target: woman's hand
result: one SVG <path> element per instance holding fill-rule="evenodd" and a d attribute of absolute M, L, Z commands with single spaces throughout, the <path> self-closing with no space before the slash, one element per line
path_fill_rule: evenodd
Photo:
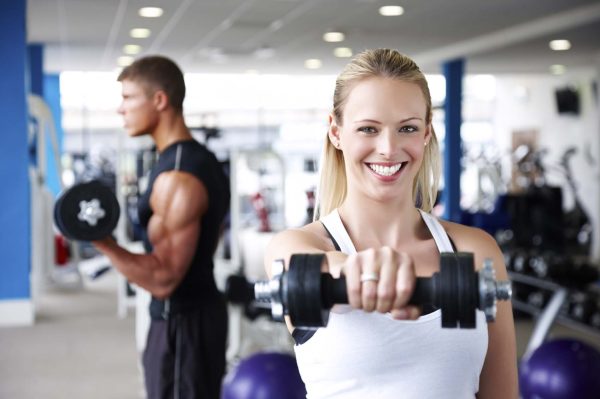
<path fill-rule="evenodd" d="M 413 320 L 419 317 L 420 313 L 419 307 L 412 305 L 407 305 L 415 286 L 415 270 L 413 262 L 409 255 L 405 253 L 400 253 L 389 247 L 382 247 L 377 249 L 368 249 L 349 256 L 343 264 L 343 273 L 346 277 L 349 303 L 354 308 L 361 309 L 367 312 L 376 311 L 382 313 L 390 312 L 393 318 L 404 320 L 409 319 Z"/>

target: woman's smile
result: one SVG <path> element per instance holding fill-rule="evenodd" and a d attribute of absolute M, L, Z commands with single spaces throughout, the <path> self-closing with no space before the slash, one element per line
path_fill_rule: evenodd
<path fill-rule="evenodd" d="M 378 179 L 385 181 L 392 181 L 397 179 L 400 175 L 403 168 L 408 162 L 404 162 L 392 163 L 387 162 L 385 163 L 365 163 L 368 167 Z"/>

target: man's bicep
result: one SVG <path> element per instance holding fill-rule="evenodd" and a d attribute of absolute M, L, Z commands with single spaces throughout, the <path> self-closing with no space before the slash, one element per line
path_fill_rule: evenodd
<path fill-rule="evenodd" d="M 175 174 L 165 175 L 163 179 L 153 192 L 153 207 L 154 213 L 149 235 L 154 247 L 154 254 L 180 278 L 188 268 L 200 238 L 201 220 L 208 206 L 208 199 L 205 187 L 198 179 L 186 173 L 179 172 Z"/>
<path fill-rule="evenodd" d="M 198 179 L 190 174 L 182 172 L 170 172 L 161 176 L 161 180 L 157 182 L 157 186 L 153 192 L 156 197 L 154 213 L 162 217 L 165 227 L 170 230 L 177 230 L 186 226 L 190 223 L 198 223 L 208 208 L 208 193 L 203 183 Z"/>

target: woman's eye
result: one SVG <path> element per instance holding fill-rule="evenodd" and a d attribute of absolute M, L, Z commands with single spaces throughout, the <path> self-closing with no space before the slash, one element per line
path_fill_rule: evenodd
<path fill-rule="evenodd" d="M 400 132 L 411 133 L 419 131 L 417 130 L 419 129 L 415 126 L 402 126 L 404 127 L 400 128 Z"/>
<path fill-rule="evenodd" d="M 360 127 L 358 130 L 361 132 L 368 133 L 373 134 L 371 133 L 376 133 L 376 129 L 373 127 L 368 126 L 364 127 Z"/>

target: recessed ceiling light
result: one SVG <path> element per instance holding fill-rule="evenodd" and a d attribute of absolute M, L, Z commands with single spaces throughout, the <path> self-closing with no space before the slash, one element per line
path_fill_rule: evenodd
<path fill-rule="evenodd" d="M 255 69 L 249 69 L 245 71 L 245 74 L 250 75 L 258 75 L 259 73 L 259 71 Z"/>
<path fill-rule="evenodd" d="M 385 16 L 397 16 L 401 15 L 405 12 L 404 11 L 403 7 L 399 6 L 391 5 L 387 5 L 389 6 L 383 6 L 379 8 L 379 11 L 380 15 Z"/>
<path fill-rule="evenodd" d="M 129 65 L 134 62 L 134 57 L 128 56 L 120 56 L 122 57 L 118 57 L 117 62 L 118 65 L 122 67 L 124 67 Z"/>
<path fill-rule="evenodd" d="M 343 58 L 347 58 L 352 56 L 353 54 L 352 49 L 347 47 L 336 47 L 333 52 L 336 57 Z"/>
<path fill-rule="evenodd" d="M 123 47 L 123 52 L 126 54 L 133 55 L 137 54 L 141 51 L 142 47 L 140 45 L 132 44 L 128 44 Z"/>
<path fill-rule="evenodd" d="M 322 65 L 322 64 L 321 60 L 317 59 L 306 59 L 304 63 L 305 68 L 310 69 L 319 69 Z"/>
<path fill-rule="evenodd" d="M 149 29 L 143 28 L 135 28 L 130 31 L 130 36 L 134 38 L 147 38 L 150 36 L 151 32 Z"/>
<path fill-rule="evenodd" d="M 560 39 L 558 40 L 553 40 L 549 42 L 549 46 L 552 50 L 559 51 L 563 51 L 568 50 L 571 48 L 571 44 L 569 40 Z"/>
<path fill-rule="evenodd" d="M 144 8 L 140 8 L 138 12 L 140 16 L 150 18 L 155 18 L 159 17 L 163 15 L 163 9 L 158 7 L 142 7 Z"/>
<path fill-rule="evenodd" d="M 567 68 L 566 67 L 566 66 L 560 64 L 550 65 L 550 70 L 551 74 L 556 75 L 561 75 L 565 73 Z"/>
<path fill-rule="evenodd" d="M 344 33 L 340 32 L 333 31 L 329 32 L 328 32 L 323 35 L 323 40 L 327 42 L 339 42 L 344 41 L 345 37 Z"/>

